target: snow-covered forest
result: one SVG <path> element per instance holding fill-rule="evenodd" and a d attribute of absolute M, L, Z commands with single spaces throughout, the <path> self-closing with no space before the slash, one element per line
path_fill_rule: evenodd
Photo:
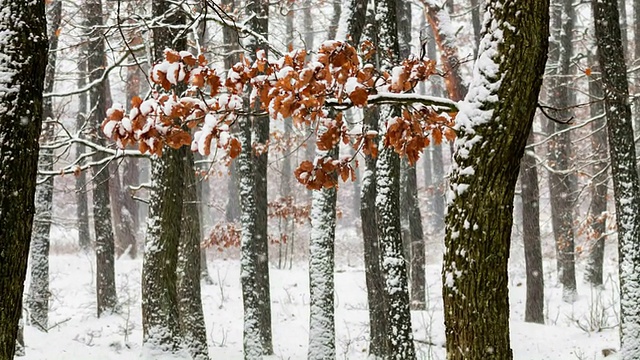
<path fill-rule="evenodd" d="M 77 0 L 0 0 L 0 360 L 143 359 L 475 359 L 640 359 L 640 183 L 637 152 L 640 133 L 640 0 Z"/>

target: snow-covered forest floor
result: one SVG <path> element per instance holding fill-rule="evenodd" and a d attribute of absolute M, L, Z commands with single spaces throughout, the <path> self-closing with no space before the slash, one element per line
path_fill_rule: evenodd
<path fill-rule="evenodd" d="M 147 358 L 159 359 L 155 354 L 146 354 L 142 348 L 141 299 L 140 281 L 142 260 L 119 259 L 116 264 L 118 296 L 121 304 L 120 313 L 97 319 L 95 305 L 94 254 L 51 254 L 50 332 L 45 334 L 28 325 L 25 329 L 26 360 L 59 359 L 90 359 L 94 360 Z M 617 323 L 618 299 L 617 273 L 611 245 L 607 253 L 605 269 L 606 286 L 600 290 L 591 290 L 589 285 L 579 282 L 579 300 L 573 304 L 562 303 L 562 290 L 556 283 L 554 259 L 545 261 L 545 325 L 528 324 L 523 321 L 526 292 L 524 262 L 518 254 L 523 249 L 515 242 L 510 269 L 511 334 L 515 359 L 604 359 L 602 350 L 619 347 Z M 210 355 L 212 359 L 242 359 L 242 305 L 238 259 L 212 250 L 209 254 L 209 272 L 214 284 L 203 284 L 202 292 Z M 309 305 L 307 265 L 300 259 L 291 270 L 281 270 L 271 267 L 272 316 L 275 355 L 267 359 L 305 359 L 307 354 Z M 337 244 L 336 287 L 336 311 L 337 353 L 339 359 L 365 359 L 367 354 L 368 320 L 365 278 L 361 261 L 355 260 L 358 247 L 349 255 Z M 419 359 L 445 359 L 443 345 L 445 340 L 443 321 L 440 273 L 440 250 L 438 244 L 430 244 L 427 270 L 428 310 L 411 312 Z M 336 238 L 343 243 L 354 233 L 340 232 Z M 578 265 L 578 279 L 583 274 Z M 53 238 L 54 244 L 62 240 Z"/>

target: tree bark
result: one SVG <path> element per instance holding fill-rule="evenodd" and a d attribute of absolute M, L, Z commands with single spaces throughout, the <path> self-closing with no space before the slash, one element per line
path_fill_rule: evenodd
<path fill-rule="evenodd" d="M 111 313 L 117 309 L 117 298 L 115 285 L 114 236 L 112 228 L 112 220 L 109 195 L 109 173 L 106 167 L 93 167 L 93 173 L 94 180 L 93 197 L 94 202 L 93 211 L 94 227 L 96 239 L 96 281 L 97 313 L 98 317 L 105 313 Z M 89 55 L 88 61 L 89 81 L 95 81 L 100 79 L 107 65 L 104 41 L 100 28 L 103 24 L 102 0 L 87 0 L 85 7 L 85 12 L 88 24 L 94 28 L 89 35 L 88 51 Z M 89 120 L 89 124 L 94 141 L 101 145 L 107 145 L 104 137 L 99 136 L 101 123 L 106 117 L 108 89 L 108 83 L 105 81 L 91 88 L 89 95 L 92 112 Z M 100 161 L 106 156 L 100 152 L 91 157 L 93 161 Z"/>
<path fill-rule="evenodd" d="M 87 176 L 84 170 L 76 178 L 75 184 L 76 186 L 76 212 L 78 232 L 78 244 L 83 251 L 88 251 L 92 246 L 92 241 L 89 226 L 89 204 L 87 184 Z M 84 138 L 85 131 L 88 126 L 88 119 L 89 117 L 87 103 L 88 97 L 86 92 L 81 92 L 78 97 L 79 104 L 76 119 L 76 130 L 79 134 L 79 137 Z M 86 85 L 87 71 L 87 47 L 86 42 L 79 47 L 78 70 L 78 77 L 77 84 L 78 88 L 82 88 Z M 76 158 L 85 153 L 86 149 L 84 145 L 78 144 L 76 147 Z M 85 18 L 83 24 L 88 27 L 88 23 Z"/>
<path fill-rule="evenodd" d="M 261 330 L 262 348 L 264 355 L 273 355 L 271 320 L 271 308 L 269 272 L 268 225 L 268 189 L 267 184 L 268 150 L 267 144 L 270 133 L 269 127 L 270 123 L 268 116 L 258 116 L 252 118 L 252 144 L 259 149 L 251 150 L 254 165 L 255 217 L 255 249 L 257 277 L 257 284 L 259 313 L 258 313 Z M 255 15 L 247 24 L 252 30 L 268 39 L 269 2 L 265 0 L 252 0 L 247 5 L 248 13 Z M 266 49 L 266 45 L 255 39 L 248 48 L 250 57 L 254 58 L 258 49 Z"/>
<path fill-rule="evenodd" d="M 606 122 L 604 115 L 603 95 L 601 80 L 590 77 L 589 82 L 589 94 L 591 98 L 590 109 L 591 118 L 600 117 L 592 122 L 591 131 L 592 131 L 591 144 L 596 160 L 592 169 L 593 175 L 591 189 L 591 201 L 589 209 L 590 230 L 589 237 L 590 242 L 588 259 L 585 278 L 592 285 L 600 287 L 603 283 L 603 270 L 606 224 L 608 181 L 608 166 Z"/>
<path fill-rule="evenodd" d="M 619 24 L 619 17 L 616 0 L 602 0 L 592 3 L 599 62 L 602 73 L 602 84 L 604 93 L 612 176 L 613 180 L 617 227 L 618 231 L 620 291 L 620 331 L 621 345 L 620 356 L 623 360 L 640 358 L 640 344 L 637 340 L 640 336 L 640 309 L 637 305 L 640 301 L 640 274 L 636 271 L 640 265 L 640 183 L 636 166 L 635 150 L 628 93 L 627 71 L 625 63 Z"/>
<path fill-rule="evenodd" d="M 184 147 L 179 150 L 183 158 L 184 196 L 182 207 L 182 228 L 178 252 L 177 271 L 177 289 L 178 307 L 180 319 L 180 326 L 185 346 L 194 360 L 208 360 L 208 349 L 205 323 L 202 306 L 200 280 L 201 276 L 200 255 L 200 230 L 197 189 L 197 183 L 194 171 L 194 155 L 188 147 Z"/>
<path fill-rule="evenodd" d="M 478 60 L 474 67 L 472 85 L 456 118 L 458 136 L 455 147 L 454 165 L 450 178 L 444 261 L 442 275 L 447 354 L 449 359 L 513 359 L 510 347 L 508 284 L 507 265 L 509 254 L 514 194 L 520 163 L 533 119 L 547 56 L 548 38 L 548 1 L 511 0 L 507 1 L 489 0 L 486 9 L 492 16 L 492 22 L 485 22 Z"/>
<path fill-rule="evenodd" d="M 384 147 L 381 140 L 379 146 L 380 150 L 376 165 L 376 201 L 378 237 L 381 247 L 382 268 L 385 284 L 383 290 L 388 303 L 387 311 L 388 321 L 386 335 L 389 347 L 388 358 L 395 359 L 414 359 L 416 355 L 413 340 L 409 301 L 407 270 L 403 253 L 399 207 L 400 187 L 399 183 L 400 169 L 400 160 L 398 155 L 393 149 Z M 390 70 L 398 60 L 400 53 L 397 25 L 396 0 L 380 0 L 375 3 L 379 49 L 383 49 L 384 55 L 379 55 L 380 66 L 381 70 Z M 382 131 L 386 130 L 386 122 L 400 115 L 400 108 L 388 106 L 381 108 L 380 113 L 379 125 Z"/>
<path fill-rule="evenodd" d="M 575 249 L 573 226 L 573 221 L 575 176 L 571 172 L 571 139 L 570 132 L 566 130 L 569 126 L 549 119 L 547 123 L 547 132 L 549 136 L 553 136 L 553 140 L 548 142 L 548 151 L 553 170 L 549 172 L 549 187 L 553 228 L 558 260 L 558 274 L 560 282 L 563 286 L 563 300 L 568 303 L 576 300 Z M 572 53 L 572 35 L 574 15 L 573 7 L 570 0 L 557 0 L 552 2 L 551 29 L 554 41 L 550 43 L 549 59 L 551 64 L 555 65 L 551 72 L 550 91 L 550 103 L 555 108 L 554 115 L 561 120 L 570 118 L 572 114 L 570 110 L 569 78 Z"/>
<path fill-rule="evenodd" d="M 21 316 L 23 289 L 25 279 L 34 212 L 34 199 L 36 184 L 38 153 L 38 139 L 40 135 L 42 119 L 44 78 L 47 61 L 47 39 L 44 1 L 4 0 L 0 2 L 0 25 L 3 35 L 0 45 L 0 90 L 0 165 L 0 216 L 0 295 L 0 359 L 12 359 L 15 351 L 19 320 Z"/>
<path fill-rule="evenodd" d="M 538 176 L 534 149 L 530 149 L 524 153 L 521 164 L 520 175 L 522 190 L 522 218 L 526 273 L 526 283 L 527 291 L 525 309 L 525 322 L 544 324 L 544 283 L 539 216 L 539 204 L 540 198 L 538 184 Z M 534 143 L 533 131 L 531 131 L 529 137 L 528 144 Z"/>
<path fill-rule="evenodd" d="M 179 241 L 182 229 L 185 159 L 181 149 L 172 149 L 165 145 L 162 156 L 151 158 L 151 185 L 149 207 L 149 215 L 143 262 L 142 289 L 143 342 L 149 348 L 163 352 L 174 352 L 179 349 L 181 342 L 177 287 L 177 266 Z M 153 56 L 157 59 L 163 59 L 164 48 L 187 49 L 186 37 L 180 36 L 181 30 L 170 27 L 185 24 L 185 14 L 180 11 L 175 11 L 163 18 L 165 23 L 153 29 Z M 171 2 L 164 0 L 153 0 L 152 5 L 152 13 L 156 18 L 172 10 L 174 6 Z"/>
<path fill-rule="evenodd" d="M 54 177 L 47 177 L 36 187 L 35 204 L 35 214 L 33 224 L 33 230 L 31 238 L 31 252 L 30 267 L 31 279 L 27 303 L 28 305 L 30 323 L 43 332 L 48 332 L 49 286 L 49 255 Z M 45 75 L 44 92 L 53 92 L 55 80 L 58 40 L 56 31 L 60 26 L 62 14 L 62 5 L 61 1 L 55 1 L 49 11 L 49 22 L 48 37 L 50 50 Z M 52 98 L 43 99 L 42 121 L 43 125 L 40 141 L 44 144 L 53 140 L 54 134 L 54 126 L 52 122 L 54 119 Z M 38 168 L 44 171 L 53 171 L 54 152 L 50 149 L 40 149 Z"/>

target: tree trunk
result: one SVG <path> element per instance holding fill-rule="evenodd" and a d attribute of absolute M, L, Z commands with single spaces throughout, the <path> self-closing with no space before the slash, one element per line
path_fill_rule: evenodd
<path fill-rule="evenodd" d="M 31 252 L 30 267 L 31 279 L 27 303 L 28 305 L 30 323 L 43 332 L 48 332 L 49 279 L 49 261 L 50 233 L 52 213 L 52 203 L 54 184 L 54 177 L 47 177 L 36 187 L 35 204 L 35 211 L 31 241 Z M 58 41 L 56 30 L 60 27 L 62 10 L 62 4 L 59 0 L 52 4 L 49 14 L 49 25 L 48 34 L 50 51 L 45 76 L 44 92 L 52 92 L 54 88 Z M 48 98 L 43 100 L 43 129 L 40 140 L 43 145 L 54 140 L 54 126 L 52 122 L 54 119 L 52 99 Z M 53 171 L 54 153 L 52 149 L 40 149 L 39 156 L 39 170 L 46 171 Z"/>
<path fill-rule="evenodd" d="M 41 130 L 43 103 L 42 98 L 47 57 L 47 43 L 45 9 L 44 1 L 2 0 L 0 4 L 0 25 L 3 35 L 0 45 L 1 62 L 0 97 L 0 176 L 3 180 L 0 184 L 0 295 L 0 359 L 12 359 L 16 348 L 16 339 L 22 307 L 23 288 L 26 274 L 33 218 L 35 210 L 34 205 L 38 159 L 38 140 Z"/>
<path fill-rule="evenodd" d="M 472 25 L 474 34 L 474 44 L 475 42 L 474 51 L 474 58 L 476 58 L 479 45 L 481 37 L 481 26 L 482 28 L 481 19 L 481 4 L 478 2 L 482 2 L 482 0 L 470 0 L 472 21 Z"/>
<path fill-rule="evenodd" d="M 254 164 L 255 217 L 255 261 L 258 278 L 256 282 L 258 294 L 257 298 L 259 310 L 258 314 L 261 331 L 262 347 L 264 355 L 273 355 L 271 321 L 271 309 L 269 272 L 268 229 L 268 189 L 267 184 L 268 150 L 267 144 L 270 133 L 269 127 L 270 123 L 268 116 L 258 116 L 252 118 L 252 146 L 257 146 L 260 150 L 251 150 Z M 255 15 L 246 25 L 255 32 L 267 38 L 268 34 L 269 4 L 268 0 L 252 0 L 247 6 L 248 13 Z M 254 41 L 248 49 L 250 58 L 254 58 L 257 50 L 266 48 L 266 44 L 263 44 L 259 41 Z"/>
<path fill-rule="evenodd" d="M 164 352 L 176 352 L 181 344 L 177 288 L 177 272 L 178 250 L 182 227 L 185 160 L 183 150 L 164 147 L 162 157 L 151 157 L 151 185 L 149 205 L 149 215 L 143 262 L 142 297 L 143 343 L 152 349 Z M 153 56 L 157 59 L 162 59 L 164 48 L 187 49 L 186 37 L 180 36 L 181 30 L 166 26 L 153 28 Z M 164 0 L 153 0 L 152 5 L 152 16 L 160 16 L 172 10 L 174 6 L 171 2 Z M 185 24 L 185 13 L 175 10 L 171 15 L 164 17 L 164 24 L 176 26 Z"/>
<path fill-rule="evenodd" d="M 246 116 L 238 119 L 238 138 L 242 144 L 242 151 L 237 159 L 238 170 L 240 181 L 239 188 L 240 192 L 241 222 L 242 229 L 241 240 L 241 279 L 244 313 L 244 331 L 243 338 L 244 360 L 262 359 L 263 351 L 263 339 L 261 323 L 261 308 L 259 302 L 258 276 L 257 259 L 258 255 L 256 247 L 256 225 L 255 182 L 252 157 L 253 148 L 251 144 L 251 121 Z"/>
<path fill-rule="evenodd" d="M 474 67 L 472 85 L 456 118 L 457 140 L 448 196 L 444 263 L 442 274 L 447 353 L 449 359 L 512 359 L 509 330 L 508 264 L 514 195 L 520 164 L 535 111 L 546 60 L 548 43 L 548 1 L 509 0 L 505 1 L 489 0 L 486 8 L 493 16 L 493 20 L 485 23 L 478 59 Z M 524 43 L 528 46 L 517 46 Z"/>
<path fill-rule="evenodd" d="M 333 188 L 317 190 L 312 193 L 312 201 L 310 217 L 311 221 L 311 231 L 309 249 L 310 318 L 308 359 L 313 360 L 331 359 L 336 357 L 335 346 L 334 297 L 334 252 L 336 217 L 336 206 L 337 188 Z M 322 157 L 326 155 L 334 159 L 338 159 L 339 153 L 339 144 L 329 152 L 317 151 L 316 158 Z M 337 183 L 337 175 L 333 178 Z"/>
<path fill-rule="evenodd" d="M 93 195 L 94 204 L 93 209 L 94 227 L 96 239 L 96 281 L 97 313 L 98 317 L 105 313 L 109 313 L 115 311 L 117 307 L 117 300 L 115 284 L 114 239 L 109 194 L 109 173 L 106 167 L 93 167 L 94 182 Z M 87 0 L 85 7 L 86 16 L 88 24 L 94 27 L 89 36 L 88 50 L 89 54 L 88 62 L 89 80 L 94 81 L 100 79 L 107 65 L 104 41 L 100 28 L 103 24 L 102 7 L 102 0 Z M 91 88 L 89 96 L 92 111 L 89 122 L 93 141 L 101 145 L 106 145 L 106 139 L 100 135 L 100 125 L 106 117 L 108 86 L 108 82 L 104 81 Z M 106 156 L 100 152 L 92 156 L 93 161 L 100 161 Z"/>
<path fill-rule="evenodd" d="M 523 233 L 526 273 L 526 284 L 527 290 L 525 310 L 525 321 L 544 324 L 544 284 L 543 267 L 539 218 L 539 204 L 540 198 L 538 184 L 538 176 L 534 149 L 530 149 L 524 153 L 521 164 L 520 175 L 522 190 L 522 215 Z M 529 137 L 528 144 L 534 143 L 533 131 L 531 131 Z"/>
<path fill-rule="evenodd" d="M 400 160 L 398 155 L 393 149 L 384 147 L 381 140 L 379 145 L 381 149 L 376 164 L 376 202 L 378 237 L 381 245 L 382 271 L 385 282 L 384 292 L 388 302 L 387 313 L 388 319 L 387 336 L 389 348 L 388 357 L 392 359 L 414 359 L 416 355 L 413 339 L 409 301 L 407 269 L 403 252 L 399 207 L 400 187 L 399 183 L 400 169 Z M 382 0 L 376 2 L 376 13 L 379 48 L 383 54 L 379 53 L 380 69 L 389 71 L 396 63 L 400 54 L 397 25 L 396 6 L 396 0 Z M 400 115 L 400 107 L 383 106 L 380 111 L 379 126 L 383 133 L 386 129 L 386 122 Z"/>
<path fill-rule="evenodd" d="M 16 340 L 16 344 L 14 356 L 17 357 L 25 356 L 26 354 L 25 350 L 24 331 L 24 319 L 25 318 L 21 317 L 18 324 L 18 330 Z"/>
<path fill-rule="evenodd" d="M 640 344 L 637 340 L 640 336 L 640 297 L 640 279 L 637 270 L 640 265 L 640 183 L 636 166 L 635 152 L 628 93 L 627 71 L 625 63 L 619 24 L 619 17 L 616 0 L 603 0 L 592 3 L 599 62 L 602 73 L 602 81 L 605 98 L 605 105 L 611 161 L 611 170 L 613 181 L 618 235 L 620 290 L 620 328 L 621 346 L 620 355 L 623 360 L 640 358 Z"/>
<path fill-rule="evenodd" d="M 92 246 L 92 241 L 89 226 L 89 204 L 86 172 L 82 170 L 76 178 L 75 182 L 76 192 L 76 212 L 78 232 L 78 244 L 83 251 L 88 251 Z M 79 134 L 79 137 L 84 138 L 84 131 L 88 126 L 88 110 L 87 105 L 88 97 L 86 92 L 81 92 L 78 97 L 79 104 L 76 119 L 76 130 Z M 79 47 L 78 62 L 78 73 L 77 87 L 82 88 L 86 85 L 87 71 L 87 45 L 85 43 Z M 78 144 L 76 147 L 76 158 L 84 154 L 86 149 L 84 145 Z M 85 18 L 82 24 L 88 26 Z"/>
<path fill-rule="evenodd" d="M 185 345 L 193 359 L 200 360 L 209 359 L 206 332 L 201 297 L 200 278 L 201 274 L 200 259 L 200 228 L 197 195 L 197 184 L 194 169 L 194 155 L 188 147 L 184 147 L 179 150 L 183 158 L 184 196 L 182 207 L 182 228 L 178 252 L 177 271 L 177 287 L 178 307 L 180 318 L 180 326 Z"/>
<path fill-rule="evenodd" d="M 576 301 L 575 250 L 573 227 L 574 193 L 575 176 L 571 173 L 571 139 L 570 132 L 566 130 L 569 126 L 549 119 L 547 123 L 547 132 L 549 136 L 553 136 L 553 140 L 548 142 L 548 150 L 550 161 L 553 165 L 553 171 L 549 171 L 549 188 L 554 236 L 557 252 L 558 274 L 560 282 L 563 286 L 563 301 L 568 302 Z M 561 121 L 570 118 L 572 114 L 570 110 L 569 78 L 572 53 L 572 38 L 574 11 L 570 0 L 554 0 L 552 4 L 551 31 L 555 40 L 550 43 L 549 59 L 551 64 L 555 65 L 551 73 L 550 90 L 550 103 L 558 110 L 553 113 Z"/>
<path fill-rule="evenodd" d="M 601 79 L 594 79 L 592 76 L 589 80 L 589 94 L 591 98 L 590 109 L 591 118 L 600 117 L 591 123 L 591 145 L 596 159 L 592 169 L 593 175 L 591 189 L 591 201 L 589 209 L 590 231 L 588 239 L 590 239 L 589 256 L 586 268 L 586 281 L 595 286 L 601 286 L 603 282 L 603 270 L 606 224 L 608 181 L 608 164 L 606 122 L 604 115 L 603 93 Z M 595 56 L 591 56 L 590 64 L 596 61 Z"/>

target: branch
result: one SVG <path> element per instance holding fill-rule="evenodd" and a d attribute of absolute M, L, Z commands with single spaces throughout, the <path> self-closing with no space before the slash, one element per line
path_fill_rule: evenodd
<path fill-rule="evenodd" d="M 43 98 L 60 97 L 65 97 L 74 95 L 82 93 L 89 91 L 94 87 L 102 83 L 108 76 L 111 71 L 120 65 L 127 59 L 130 53 L 126 51 L 122 56 L 115 61 L 112 65 L 106 68 L 103 72 L 101 77 L 93 81 L 82 88 L 78 89 L 69 92 L 55 93 L 57 92 L 43 94 Z M 134 51 L 144 49 L 144 44 L 133 47 L 129 50 Z"/>
<path fill-rule="evenodd" d="M 437 107 L 439 111 L 458 112 L 458 103 L 449 99 L 441 97 L 437 97 L 412 93 L 401 93 L 403 94 L 389 93 L 385 92 L 368 96 L 368 104 L 373 105 L 387 104 L 396 105 L 408 105 L 418 103 L 424 105 Z M 354 106 L 350 100 L 346 100 L 339 104 L 335 99 L 330 99 L 325 102 L 325 106 L 346 109 Z"/>

